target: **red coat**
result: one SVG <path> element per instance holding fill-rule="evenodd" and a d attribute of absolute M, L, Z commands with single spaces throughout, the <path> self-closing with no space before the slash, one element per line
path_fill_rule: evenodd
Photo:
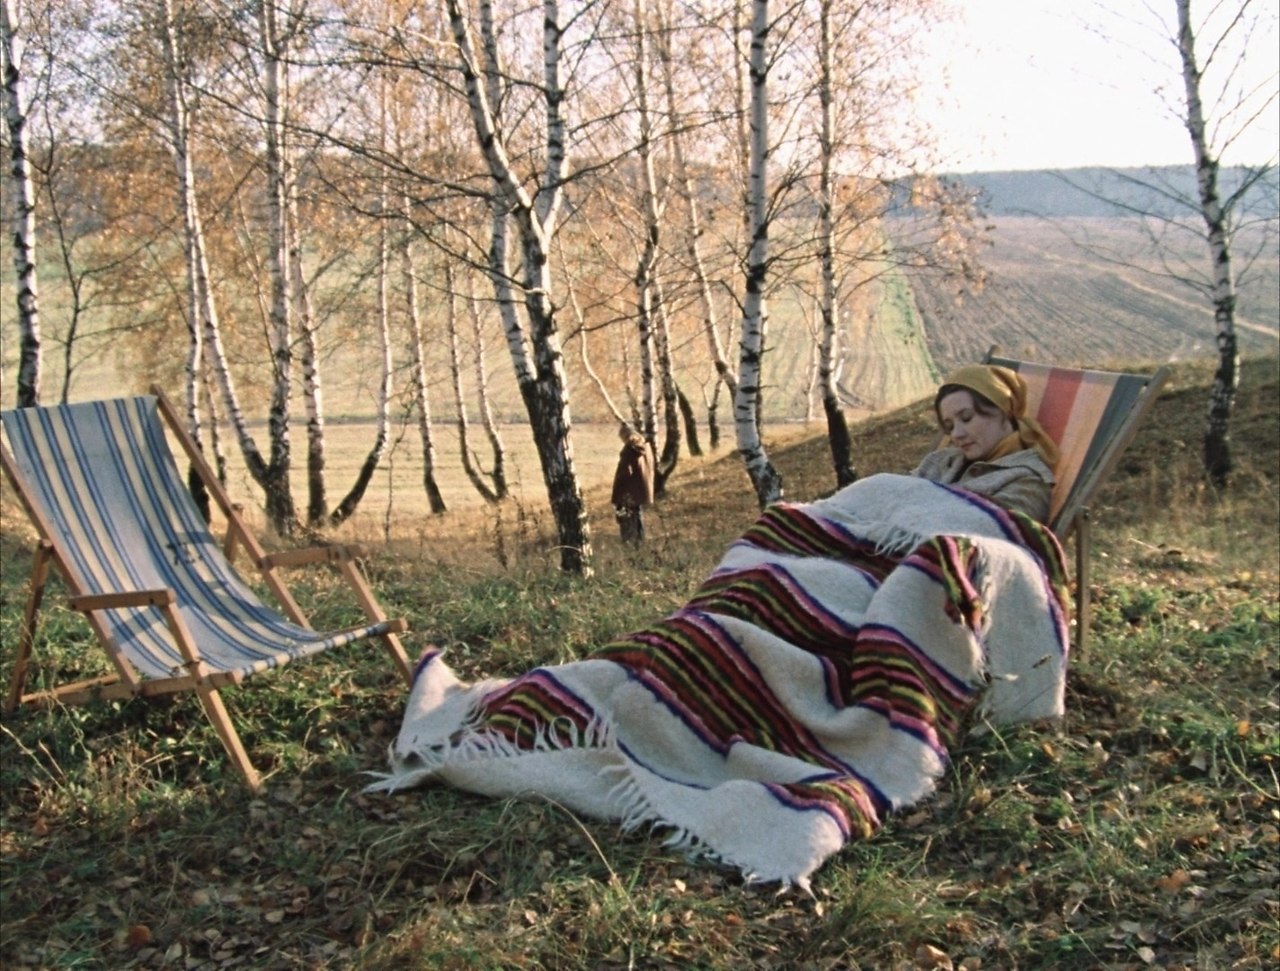
<path fill-rule="evenodd" d="M 651 454 L 646 444 L 627 443 L 621 450 L 612 486 L 612 504 L 616 507 L 639 507 L 651 503 L 654 497 L 653 474 Z"/>

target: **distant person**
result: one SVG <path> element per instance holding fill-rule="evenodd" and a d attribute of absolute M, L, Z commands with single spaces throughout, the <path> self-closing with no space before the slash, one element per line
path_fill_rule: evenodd
<path fill-rule="evenodd" d="M 942 446 L 924 457 L 912 475 L 986 496 L 1008 509 L 1020 511 L 1043 523 L 1048 519 L 1051 493 L 1055 480 L 1053 469 L 1059 457 L 1058 447 L 1026 412 L 1027 393 L 1025 380 L 1013 370 L 995 365 L 970 365 L 948 375 L 936 393 L 934 401 L 935 416 L 947 437 Z"/>
<path fill-rule="evenodd" d="M 653 465 L 650 451 L 645 438 L 625 423 L 620 426 L 619 435 L 623 443 L 613 481 L 611 499 L 619 526 L 622 543 L 639 546 L 644 540 L 643 507 L 651 503 L 654 497 Z"/>

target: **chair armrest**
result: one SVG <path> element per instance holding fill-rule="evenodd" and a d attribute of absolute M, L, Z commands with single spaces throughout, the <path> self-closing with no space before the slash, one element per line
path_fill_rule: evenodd
<path fill-rule="evenodd" d="M 164 607 L 176 604 L 176 596 L 171 589 L 160 588 L 148 590 L 127 591 L 82 595 L 68 598 L 68 604 L 75 610 L 86 612 L 94 610 L 152 606 Z"/>

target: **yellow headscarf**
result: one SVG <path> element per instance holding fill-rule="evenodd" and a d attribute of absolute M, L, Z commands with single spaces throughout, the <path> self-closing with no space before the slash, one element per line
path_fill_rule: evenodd
<path fill-rule="evenodd" d="M 969 365 L 953 372 L 945 378 L 935 399 L 935 408 L 949 387 L 958 386 L 980 394 L 1011 419 L 1015 432 L 1000 443 L 989 458 L 998 458 L 1024 448 L 1034 448 L 1052 470 L 1061 454 L 1056 444 L 1033 418 L 1027 415 L 1027 386 L 1025 380 L 1012 369 L 994 365 Z"/>

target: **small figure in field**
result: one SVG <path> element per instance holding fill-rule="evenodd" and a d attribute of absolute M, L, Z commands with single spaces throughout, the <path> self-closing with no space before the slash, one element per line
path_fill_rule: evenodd
<path fill-rule="evenodd" d="M 651 454 L 645 439 L 625 423 L 620 426 L 619 435 L 623 443 L 613 481 L 611 498 L 623 543 L 639 546 L 644 538 L 644 530 L 642 508 L 654 500 L 653 470 Z"/>

